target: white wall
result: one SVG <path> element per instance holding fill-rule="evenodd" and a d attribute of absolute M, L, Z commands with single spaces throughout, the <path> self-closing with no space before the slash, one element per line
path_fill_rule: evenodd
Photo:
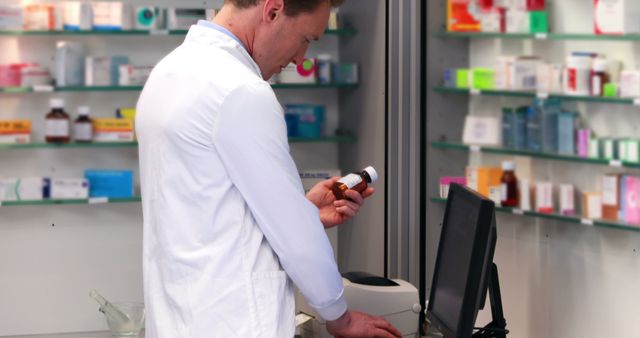
<path fill-rule="evenodd" d="M 139 203 L 116 205 L 99 205 L 0 207 L 0 336 L 47 333 L 107 330 L 103 317 L 97 310 L 97 304 L 87 295 L 91 289 L 97 289 L 106 297 L 113 300 L 142 301 L 141 250 L 142 222 L 141 207 Z M 0 177 L 50 176 L 59 177 L 82 177 L 85 168 L 133 169 L 136 173 L 136 192 L 139 184 L 137 169 L 137 148 L 106 148 L 102 149 L 50 149 L 1 151 L 0 156 Z M 34 141 L 42 143 L 44 115 L 48 112 L 48 101 L 52 96 L 66 98 L 69 113 L 75 119 L 77 105 L 90 105 L 94 111 L 94 116 L 111 117 L 117 107 L 133 107 L 137 100 L 138 92 L 92 92 L 88 93 L 24 94 L 0 94 L 0 119 L 13 118 L 28 118 L 34 121 Z M 134 64 L 154 64 L 179 44 L 184 37 L 176 36 L 84 36 L 63 38 L 85 43 L 90 55 L 102 55 L 127 54 Z M 49 66 L 53 64 L 55 42 L 62 37 L 37 36 L 23 37 L 0 36 L 0 63 L 20 61 L 35 61 Z M 339 144 L 292 144 L 292 153 L 300 169 L 338 169 Z M 277 94 L 282 103 L 314 103 L 327 105 L 327 131 L 333 131 L 338 125 L 338 89 L 323 90 L 278 90 Z M 327 52 L 339 56 L 339 36 L 327 36 L 310 48 L 309 56 Z M 219 7 L 223 0 L 198 1 L 134 1 L 135 4 L 144 4 L 204 7 Z"/>
<path fill-rule="evenodd" d="M 495 260 L 499 268 L 505 313 L 511 337 L 582 337 L 598 335 L 610 337 L 640 337 L 637 331 L 636 308 L 640 301 L 640 288 L 637 282 L 640 276 L 640 261 L 638 256 L 640 232 L 588 227 L 560 222 L 527 218 L 500 214 L 498 218 L 498 243 Z M 526 41 L 506 40 L 472 40 L 470 47 L 471 66 L 492 66 L 498 55 L 505 54 L 519 55 L 526 54 L 542 55 L 547 61 L 561 63 L 572 50 L 602 52 L 610 58 L 621 59 L 628 68 L 638 68 L 640 43 L 631 42 L 567 41 Z M 637 170 L 625 170 L 593 165 L 538 160 L 518 159 L 520 166 L 516 174 L 521 178 L 531 177 L 540 180 L 549 180 L 555 183 L 573 183 L 582 191 L 599 191 L 601 174 L 616 172 L 631 172 L 638 174 Z M 637 107 L 617 105 L 576 103 L 566 102 L 566 107 L 580 112 L 599 136 L 637 136 L 640 119 Z M 592 33 L 592 1 L 588 0 L 552 1 L 553 32 Z M 500 107 L 532 103 L 527 99 L 484 97 L 473 97 L 470 104 L 471 114 L 500 116 Z M 476 154 L 470 156 L 470 164 L 498 164 L 509 157 Z M 489 317 L 486 310 L 480 317 L 480 321 L 487 323 Z"/>

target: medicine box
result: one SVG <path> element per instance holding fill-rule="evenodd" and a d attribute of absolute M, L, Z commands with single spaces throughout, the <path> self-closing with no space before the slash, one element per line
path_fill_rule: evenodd
<path fill-rule="evenodd" d="M 134 22 L 134 28 L 138 30 L 155 30 L 160 29 L 166 27 L 166 18 L 167 10 L 159 7 L 151 6 L 138 6 L 134 8 L 133 18 Z"/>
<path fill-rule="evenodd" d="M 93 18 L 92 8 L 90 3 L 79 1 L 66 1 L 61 4 L 62 8 L 62 20 L 64 30 L 75 31 L 84 30 L 82 31 L 91 30 L 92 26 Z"/>
<path fill-rule="evenodd" d="M 535 187 L 536 207 L 537 212 L 544 213 L 552 214 L 554 210 L 553 195 L 553 184 L 549 182 L 537 182 Z"/>
<path fill-rule="evenodd" d="M 141 86 L 145 84 L 153 69 L 153 66 L 134 66 L 129 64 L 119 65 L 119 77 L 118 81 L 120 86 Z"/>
<path fill-rule="evenodd" d="M 59 41 L 56 43 L 55 64 L 55 68 L 56 84 L 59 86 L 83 86 L 85 83 L 85 51 L 82 43 L 71 41 Z"/>
<path fill-rule="evenodd" d="M 93 29 L 101 31 L 111 31 L 128 30 L 132 28 L 131 21 L 132 17 L 130 5 L 122 2 L 112 1 L 114 2 L 101 1 L 96 2 L 91 2 L 93 14 Z"/>
<path fill-rule="evenodd" d="M 602 218 L 609 220 L 618 220 L 619 213 L 620 209 L 620 193 L 621 175 L 615 174 L 610 174 L 602 177 Z"/>
<path fill-rule="evenodd" d="M 467 185 L 469 188 L 474 190 L 486 197 L 490 197 L 490 187 L 500 186 L 501 184 L 500 180 L 502 175 L 502 170 L 498 167 L 470 167 L 466 169 L 466 177 Z"/>
<path fill-rule="evenodd" d="M 447 30 L 454 32 L 469 32 L 480 31 L 481 28 L 479 18 L 480 12 L 475 0 L 447 0 Z"/>
<path fill-rule="evenodd" d="M 592 192 L 584 192 L 583 197 L 582 216 L 586 218 L 593 219 L 602 219 L 602 199 L 600 193 Z"/>
<path fill-rule="evenodd" d="M 44 196 L 52 199 L 85 199 L 89 198 L 89 184 L 87 179 L 75 179 L 55 178 L 46 179 L 44 180 L 48 180 L 49 192 L 49 196 Z"/>
<path fill-rule="evenodd" d="M 93 118 L 94 136 L 94 142 L 130 142 L 134 140 L 134 125 L 132 119 L 104 118 Z"/>
<path fill-rule="evenodd" d="M 44 181 L 42 177 L 33 177 L 29 178 L 8 178 L 0 179 L 0 201 L 18 201 L 39 200 L 43 200 L 43 193 Z"/>
<path fill-rule="evenodd" d="M 332 65 L 332 76 L 335 83 L 340 84 L 357 84 L 359 81 L 359 68 L 357 63 L 349 63 L 339 62 Z"/>
<path fill-rule="evenodd" d="M 640 225 L 640 208 L 639 201 L 640 177 L 629 175 L 622 176 L 621 193 L 620 219 L 628 223 L 633 224 Z"/>
<path fill-rule="evenodd" d="M 315 60 L 311 59 L 306 59 L 298 65 L 291 63 L 280 72 L 279 77 L 279 82 L 287 84 L 312 84 L 317 82 L 316 73 L 316 65 Z"/>
<path fill-rule="evenodd" d="M 312 138 L 316 138 L 320 137 L 324 134 L 325 106 L 313 105 L 295 104 L 297 105 L 285 105 L 285 118 L 288 123 L 291 123 L 291 127 L 288 127 L 288 134 L 293 137 Z"/>
<path fill-rule="evenodd" d="M 468 69 L 457 69 L 456 72 L 455 83 L 456 88 L 465 89 L 466 89 L 470 87 L 470 83 L 469 78 L 470 70 Z"/>
<path fill-rule="evenodd" d="M 502 144 L 501 122 L 500 118 L 490 117 L 472 116 L 470 115 L 465 118 L 465 123 L 463 133 L 463 143 L 474 145 L 486 145 L 497 146 Z"/>
<path fill-rule="evenodd" d="M 455 183 L 463 186 L 467 186 L 467 181 L 466 177 L 441 177 L 440 180 L 440 198 L 447 198 L 449 193 L 450 185 Z"/>
<path fill-rule="evenodd" d="M 124 65 L 129 64 L 129 58 L 126 56 L 106 56 L 102 57 L 87 57 L 85 61 L 85 84 L 88 86 L 119 86 L 120 65 Z"/>
<path fill-rule="evenodd" d="M 37 30 L 41 31 L 54 30 L 56 24 L 55 20 L 56 15 L 54 6 L 50 4 L 40 4 L 34 3 L 32 4 L 28 4 L 24 6 L 24 19 L 23 26 L 24 30 Z"/>
<path fill-rule="evenodd" d="M 595 34 L 610 34 L 615 35 L 640 33 L 640 22 L 638 18 L 640 15 L 640 2 L 636 0 L 594 0 L 594 28 Z"/>
<path fill-rule="evenodd" d="M 471 80 L 472 88 L 476 89 L 485 90 L 491 90 L 495 89 L 495 70 L 486 68 L 474 68 L 471 72 Z"/>
<path fill-rule="evenodd" d="M 19 30 L 23 29 L 23 10 L 22 6 L 16 5 L 0 5 L 0 30 Z"/>
<path fill-rule="evenodd" d="M 196 24 L 200 20 L 207 20 L 207 10 L 202 8 L 169 8 L 167 15 L 167 28 L 170 30 L 188 30 L 191 26 Z"/>
<path fill-rule="evenodd" d="M 89 183 L 89 197 L 125 198 L 133 197 L 134 190 L 133 183 L 133 172 L 130 170 L 85 170 L 85 177 Z"/>
<path fill-rule="evenodd" d="M 569 184 L 562 184 L 559 186 L 560 204 L 560 213 L 565 216 L 573 216 L 576 214 L 575 203 L 575 189 L 573 185 Z"/>
<path fill-rule="evenodd" d="M 30 143 L 31 141 L 32 124 L 30 120 L 0 120 L 0 144 L 23 144 Z"/>

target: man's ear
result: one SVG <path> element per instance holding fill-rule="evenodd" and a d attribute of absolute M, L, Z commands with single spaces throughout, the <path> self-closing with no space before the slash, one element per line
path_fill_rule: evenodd
<path fill-rule="evenodd" d="M 263 21 L 270 23 L 275 21 L 284 15 L 284 0 L 264 0 L 263 9 Z"/>

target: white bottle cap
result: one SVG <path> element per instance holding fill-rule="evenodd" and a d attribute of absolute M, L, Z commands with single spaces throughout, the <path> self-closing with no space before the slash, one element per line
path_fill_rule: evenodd
<path fill-rule="evenodd" d="M 317 59 L 323 61 L 331 61 L 332 58 L 331 54 L 318 54 L 316 58 Z"/>
<path fill-rule="evenodd" d="M 365 168 L 364 171 L 368 173 L 371 179 L 371 183 L 372 183 L 378 180 L 378 174 L 376 170 L 371 166 L 369 166 Z"/>
<path fill-rule="evenodd" d="M 65 103 L 64 99 L 56 98 L 52 98 L 50 101 L 50 107 L 53 109 L 63 109 L 65 105 Z"/>
<path fill-rule="evenodd" d="M 515 163 L 511 161 L 506 161 L 502 162 L 502 169 L 505 171 L 514 171 L 515 169 Z"/>
<path fill-rule="evenodd" d="M 89 116 L 91 112 L 91 111 L 90 107 L 86 106 L 79 106 L 78 109 L 78 115 L 83 116 Z"/>

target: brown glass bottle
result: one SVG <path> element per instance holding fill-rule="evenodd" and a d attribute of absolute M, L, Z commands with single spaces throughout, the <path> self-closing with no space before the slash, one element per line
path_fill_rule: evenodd
<path fill-rule="evenodd" d="M 332 185 L 332 190 L 337 200 L 347 199 L 345 192 L 350 189 L 354 190 L 360 193 L 367 189 L 368 185 L 369 184 L 374 182 L 378 180 L 378 175 L 376 171 L 373 167 L 369 166 L 361 171 L 360 173 L 355 172 L 343 177 Z"/>
<path fill-rule="evenodd" d="M 70 119 L 68 114 L 64 110 L 64 100 L 60 99 L 52 99 L 50 102 L 51 112 L 46 115 L 45 136 L 46 143 L 68 143 L 70 140 Z"/>
<path fill-rule="evenodd" d="M 515 168 L 515 164 L 512 162 L 503 162 L 502 165 L 503 173 L 501 179 L 501 205 L 505 207 L 519 207 L 518 184 L 517 179 L 514 172 Z"/>
<path fill-rule="evenodd" d="M 93 122 L 90 116 L 90 111 L 89 107 L 83 106 L 78 108 L 78 116 L 74 123 L 74 136 L 75 142 L 80 143 L 89 143 L 93 141 Z"/>

